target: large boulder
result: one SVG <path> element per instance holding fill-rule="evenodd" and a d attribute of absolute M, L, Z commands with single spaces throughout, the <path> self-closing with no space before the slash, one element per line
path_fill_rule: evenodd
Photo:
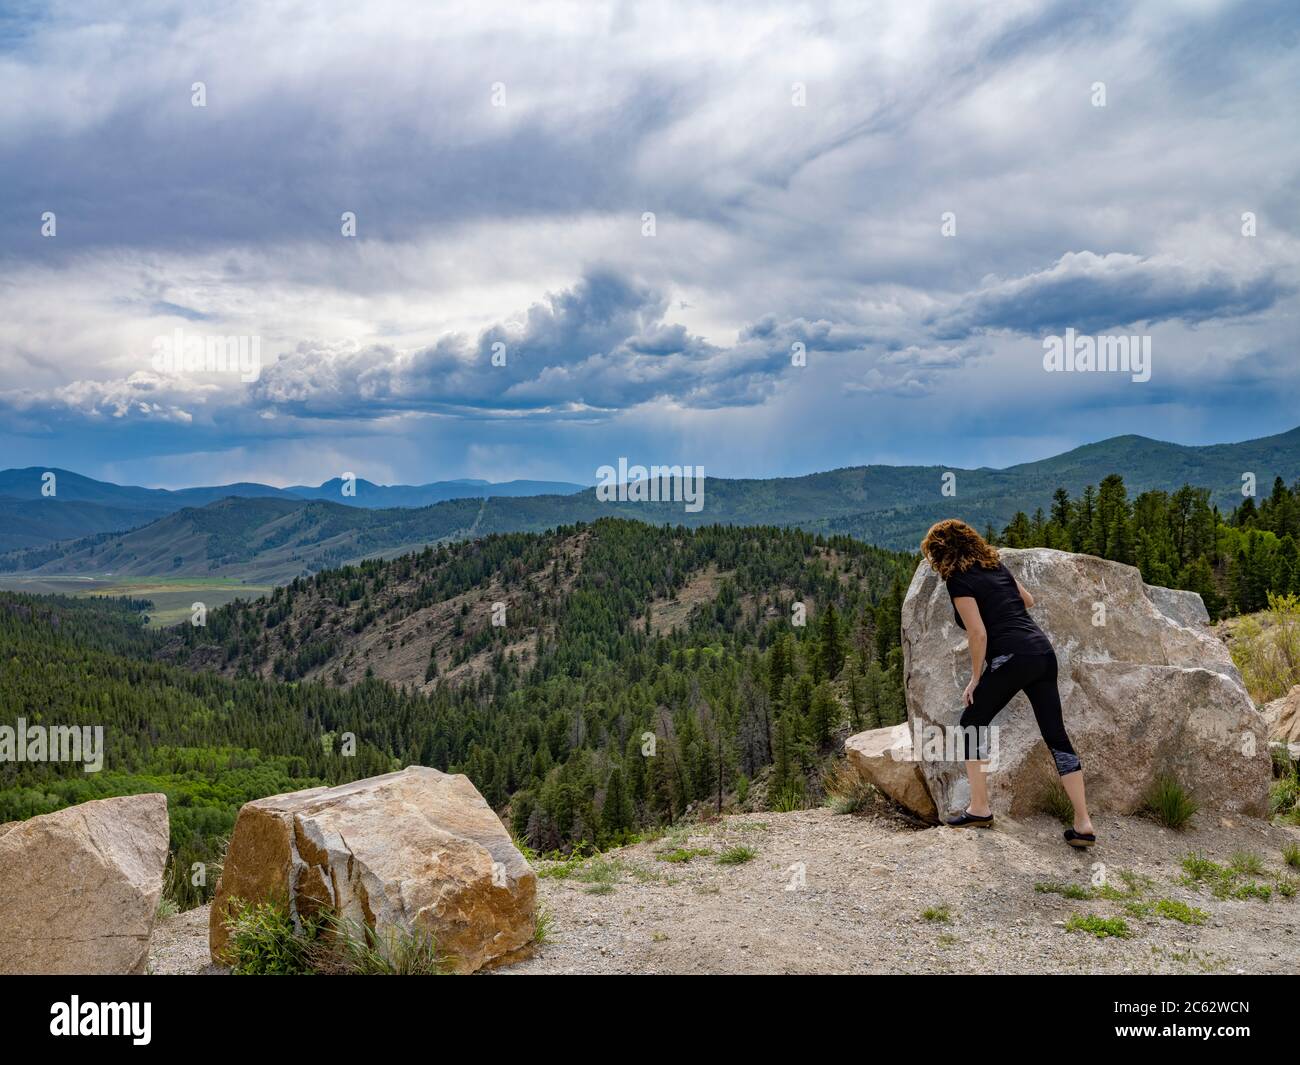
<path fill-rule="evenodd" d="M 169 828 L 166 797 L 160 793 L 91 801 L 48 814 L 0 826 L 0 974 L 122 975 L 143 973 L 162 890 L 168 852 Z"/>
<path fill-rule="evenodd" d="M 912 737 L 908 723 L 902 723 L 895 726 L 869 730 L 849 737 L 845 742 L 845 752 L 850 764 L 862 778 L 873 785 L 890 798 L 927 820 L 937 820 L 937 812 L 926 785 L 920 763 L 914 758 Z"/>
<path fill-rule="evenodd" d="M 1136 568 L 1089 556 L 1046 549 L 1002 550 L 1002 560 L 1036 598 L 1033 615 L 1056 649 L 1065 726 L 1083 763 L 1090 808 L 1124 814 L 1138 810 L 1155 776 L 1170 772 L 1205 807 L 1260 816 L 1267 815 L 1271 766 L 1264 720 L 1251 703 L 1225 645 L 1199 622 L 1201 612 L 1189 606 L 1187 593 L 1158 592 L 1144 585 Z M 959 747 L 941 746 L 962 713 L 961 694 L 971 672 L 965 635 L 955 623 L 945 585 L 924 561 L 914 575 L 901 611 L 907 707 L 926 785 L 941 813 L 962 810 L 970 797 Z M 989 770 L 990 794 L 995 811 L 1016 815 L 1037 810 L 1057 773 L 1023 693 L 997 716 L 996 765 Z"/>
<path fill-rule="evenodd" d="M 244 804 L 238 817 L 210 913 L 209 944 L 213 960 L 229 963 L 226 918 L 236 899 L 249 903 L 269 901 L 287 905 L 295 920 L 328 912 L 356 930 L 364 926 L 374 931 L 381 949 L 404 933 L 431 933 L 436 947 L 456 971 L 468 972 L 521 955 L 534 938 L 536 877 L 501 822 L 467 777 L 414 765 L 402 771 L 336 786 L 274 796 Z"/>

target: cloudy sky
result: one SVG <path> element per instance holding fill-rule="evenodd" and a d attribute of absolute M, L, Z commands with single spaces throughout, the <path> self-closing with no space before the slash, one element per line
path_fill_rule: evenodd
<path fill-rule="evenodd" d="M 0 466 L 60 466 L 106 479 L 168 487 L 244 480 L 314 484 L 345 471 L 390 484 L 456 477 L 593 479 L 598 466 L 630 461 L 698 463 L 712 476 L 771 476 L 873 462 L 1008 466 L 1123 432 L 1199 444 L 1267 435 L 1300 425 L 1300 121 L 1300 9 L 1292 0 L 1123 2 L 623 3 L 136 3 L 8 3 L 0 31 Z M 1151 337 L 1151 377 L 1045 372 L 1043 339 L 1070 330 Z M 157 337 L 257 337 L 259 376 L 158 364 Z"/>

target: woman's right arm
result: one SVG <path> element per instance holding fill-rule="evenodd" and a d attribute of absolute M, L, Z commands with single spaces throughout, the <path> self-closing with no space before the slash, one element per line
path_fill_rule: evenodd
<path fill-rule="evenodd" d="M 953 604 L 961 618 L 968 637 L 972 673 L 971 680 L 964 692 L 964 705 L 968 705 L 972 702 L 974 688 L 978 683 L 983 670 L 987 645 L 987 633 L 976 600 L 969 596 L 958 596 L 953 599 Z"/>

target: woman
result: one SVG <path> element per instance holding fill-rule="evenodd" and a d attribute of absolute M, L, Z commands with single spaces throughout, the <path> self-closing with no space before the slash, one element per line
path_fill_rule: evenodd
<path fill-rule="evenodd" d="M 1074 807 L 1074 825 L 1063 834 L 1070 847 L 1085 848 L 1095 844 L 1095 834 L 1087 812 L 1081 764 L 1064 729 L 1057 683 L 1057 660 L 1050 642 L 1028 613 L 1034 599 L 1000 561 L 997 552 L 972 527 L 955 518 L 933 524 L 920 546 L 925 557 L 947 585 L 957 624 L 967 631 L 973 674 L 963 693 L 964 710 L 960 720 L 971 800 L 964 813 L 945 822 L 952 827 L 988 827 L 993 821 L 986 788 L 987 726 L 1016 693 L 1023 690 L 1031 703 L 1040 732 L 1052 754 L 1065 791 Z M 972 726 L 980 739 L 972 753 L 970 739 Z"/>

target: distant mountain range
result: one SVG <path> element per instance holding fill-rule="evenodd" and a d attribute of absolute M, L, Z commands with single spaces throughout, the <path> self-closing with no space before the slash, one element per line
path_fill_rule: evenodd
<path fill-rule="evenodd" d="M 200 507 L 230 497 L 248 499 L 327 500 L 347 506 L 367 508 L 421 507 L 453 499 L 500 496 L 515 497 L 579 492 L 584 486 L 567 482 L 519 480 L 498 483 L 484 480 L 456 479 L 417 485 L 382 485 L 356 478 L 354 495 L 343 495 L 344 481 L 339 477 L 315 487 L 301 485 L 281 488 L 250 482 L 172 490 L 116 485 L 57 468 L 30 467 L 0 471 L 0 552 L 40 546 L 99 533 L 121 531 L 141 526 L 187 507 Z M 42 494 L 49 474 L 54 474 L 54 496 Z"/>
<path fill-rule="evenodd" d="M 337 480 L 314 489 L 241 485 L 168 491 L 119 487 L 60 471 L 56 499 L 39 498 L 40 469 L 0 473 L 0 495 L 15 496 L 12 485 L 23 484 L 24 496 L 6 502 L 4 537 L 47 538 L 0 556 L 0 572 L 132 576 L 204 576 L 272 583 L 368 557 L 396 555 L 428 544 L 510 531 L 538 531 L 611 515 L 694 527 L 711 523 L 791 526 L 828 534 L 846 534 L 883 547 L 914 549 L 928 526 L 943 516 L 959 516 L 981 528 L 990 523 L 1001 529 L 1020 510 L 1048 509 L 1055 488 L 1077 493 L 1111 473 L 1122 474 L 1132 495 L 1150 489 L 1173 490 L 1186 483 L 1212 490 L 1214 501 L 1225 511 L 1241 501 L 1242 475 L 1254 473 L 1260 495 L 1268 492 L 1276 475 L 1292 484 L 1300 474 L 1300 427 L 1283 434 L 1235 444 L 1185 446 L 1129 435 L 1085 445 L 1055 457 L 998 470 L 989 468 L 861 466 L 790 478 L 744 480 L 707 478 L 703 510 L 691 514 L 679 503 L 601 502 L 593 489 L 533 495 L 546 482 L 444 482 L 420 487 L 382 487 L 359 481 L 356 498 L 337 498 Z M 466 495 L 422 506 L 424 492 L 468 490 Z M 88 524 L 127 522 L 78 537 Z M 945 473 L 955 474 L 955 495 L 942 494 Z"/>

